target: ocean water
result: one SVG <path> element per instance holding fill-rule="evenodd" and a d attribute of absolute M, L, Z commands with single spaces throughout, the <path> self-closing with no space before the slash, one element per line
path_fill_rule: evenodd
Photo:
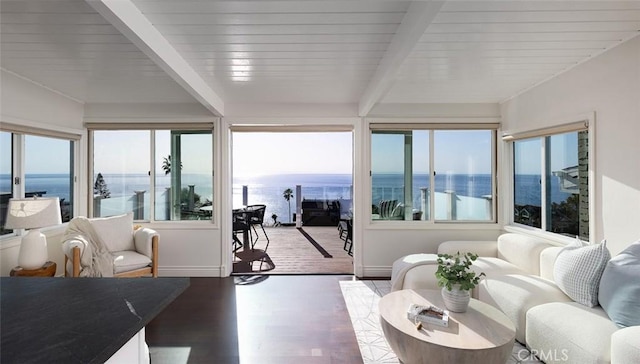
<path fill-rule="evenodd" d="M 275 213 L 278 217 L 278 221 L 285 222 L 290 221 L 289 206 L 291 207 L 291 213 L 295 212 L 296 185 L 302 185 L 302 198 L 310 199 L 342 200 L 343 213 L 348 211 L 353 191 L 351 174 L 285 174 L 281 175 L 262 176 L 251 179 L 235 179 L 233 185 L 233 204 L 235 208 L 242 205 L 242 186 L 246 185 L 248 190 L 248 204 L 267 204 L 265 219 L 272 223 L 271 215 Z M 435 189 L 437 193 L 452 189 L 459 196 L 479 197 L 492 194 L 490 175 L 436 175 L 435 180 Z M 70 181 L 68 176 L 51 174 L 35 174 L 26 176 L 26 191 L 46 191 L 45 196 L 56 196 L 69 200 Z M 120 175 L 102 174 L 112 197 L 132 196 L 135 191 L 143 190 L 149 192 L 149 177 L 145 175 Z M 403 199 L 404 187 L 403 175 L 398 174 L 381 174 L 372 176 L 372 202 L 376 204 L 383 199 Z M 540 206 L 540 176 L 530 175 L 517 175 L 516 182 L 519 187 L 515 193 L 516 204 Z M 183 186 L 194 185 L 195 193 L 201 196 L 201 202 L 213 199 L 211 180 L 209 176 L 183 174 L 182 179 Z M 413 200 L 415 208 L 420 206 L 420 188 L 429 188 L 429 175 L 418 175 L 413 177 Z M 166 188 L 170 186 L 170 176 L 158 175 L 156 179 L 156 200 L 161 202 Z M 557 179 L 551 178 L 551 198 L 554 203 L 565 200 L 568 194 L 561 191 Z M 3 174 L 0 177 L 0 191 L 9 192 L 11 187 L 9 175 Z M 282 195 L 286 188 L 292 188 L 294 196 L 289 203 Z"/>

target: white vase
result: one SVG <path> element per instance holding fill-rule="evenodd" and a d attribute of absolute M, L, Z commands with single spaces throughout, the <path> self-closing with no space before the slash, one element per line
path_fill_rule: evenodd
<path fill-rule="evenodd" d="M 442 288 L 442 295 L 445 306 L 449 311 L 456 312 L 466 312 L 470 301 L 470 294 L 469 290 L 461 290 L 459 285 L 453 285 L 451 291 L 450 291 L 445 287 Z"/>

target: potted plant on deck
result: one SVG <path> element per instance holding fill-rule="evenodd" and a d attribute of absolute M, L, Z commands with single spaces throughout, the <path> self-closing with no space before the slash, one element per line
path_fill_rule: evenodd
<path fill-rule="evenodd" d="M 484 273 L 477 275 L 470 267 L 479 255 L 468 252 L 462 253 L 458 252 L 454 255 L 446 254 L 439 254 L 437 259 L 438 267 L 435 273 L 439 286 L 442 287 L 442 295 L 446 308 L 454 312 L 465 312 L 468 306 L 470 299 L 470 290 L 476 287 Z"/>

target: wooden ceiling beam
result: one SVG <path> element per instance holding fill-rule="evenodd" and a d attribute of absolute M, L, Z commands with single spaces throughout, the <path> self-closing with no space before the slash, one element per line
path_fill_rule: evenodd
<path fill-rule="evenodd" d="M 216 116 L 224 116 L 224 103 L 218 95 L 183 58 L 168 41 L 151 23 L 130 0 L 84 0 L 118 30 L 192 96 Z"/>
<path fill-rule="evenodd" d="M 359 101 L 359 116 L 363 117 L 367 115 L 376 103 L 380 101 L 388 91 L 395 79 L 404 61 L 409 55 L 434 19 L 443 5 L 445 1 L 413 1 L 408 8 L 404 17 L 382 59 L 374 75 L 365 90 Z"/>

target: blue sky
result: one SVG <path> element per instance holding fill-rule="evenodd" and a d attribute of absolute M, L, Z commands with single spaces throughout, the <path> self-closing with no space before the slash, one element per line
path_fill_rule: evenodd
<path fill-rule="evenodd" d="M 95 171 L 105 174 L 115 173 L 144 174 L 149 170 L 150 156 L 150 143 L 148 131 L 101 131 L 95 133 L 96 137 L 94 156 Z M 188 134 L 182 136 L 181 150 L 184 157 L 182 165 L 182 172 L 186 174 L 190 173 L 201 174 L 209 174 L 212 167 L 211 134 Z M 165 130 L 156 131 L 156 141 L 155 145 L 156 151 L 156 174 L 163 174 L 161 167 L 164 158 L 170 154 L 170 132 Z"/>
<path fill-rule="evenodd" d="M 487 131 L 434 131 L 434 170 L 440 174 L 489 174 L 491 170 L 491 132 Z M 372 139 L 373 150 L 372 155 L 372 170 L 376 173 L 402 173 L 404 168 L 404 136 L 399 134 L 392 135 L 388 134 L 373 134 Z M 425 130 L 417 130 L 412 132 L 413 146 L 413 171 L 417 174 L 425 174 L 429 172 L 429 132 Z"/>
<path fill-rule="evenodd" d="M 551 161 L 551 171 L 555 171 L 563 169 L 567 167 L 576 166 L 578 163 L 576 150 L 578 150 L 577 143 L 577 132 L 555 135 L 551 137 L 551 143 L 550 147 L 552 155 Z M 542 163 L 541 155 L 542 139 L 535 138 L 532 139 L 517 141 L 517 149 L 516 158 L 517 172 L 520 174 L 531 174 L 540 175 Z"/>
<path fill-rule="evenodd" d="M 260 175 L 305 173 L 348 174 L 352 173 L 352 132 L 302 133 L 275 133 L 233 132 L 233 169 L 234 177 L 243 177 Z"/>
<path fill-rule="evenodd" d="M 69 150 L 70 141 L 66 140 L 33 136 L 27 136 L 25 146 L 25 163 L 26 173 L 38 173 L 42 174 L 51 173 L 69 173 L 70 169 Z M 11 133 L 1 132 L 0 137 L 0 173 L 11 173 Z M 68 156 L 62 159 L 61 156 Z"/>

